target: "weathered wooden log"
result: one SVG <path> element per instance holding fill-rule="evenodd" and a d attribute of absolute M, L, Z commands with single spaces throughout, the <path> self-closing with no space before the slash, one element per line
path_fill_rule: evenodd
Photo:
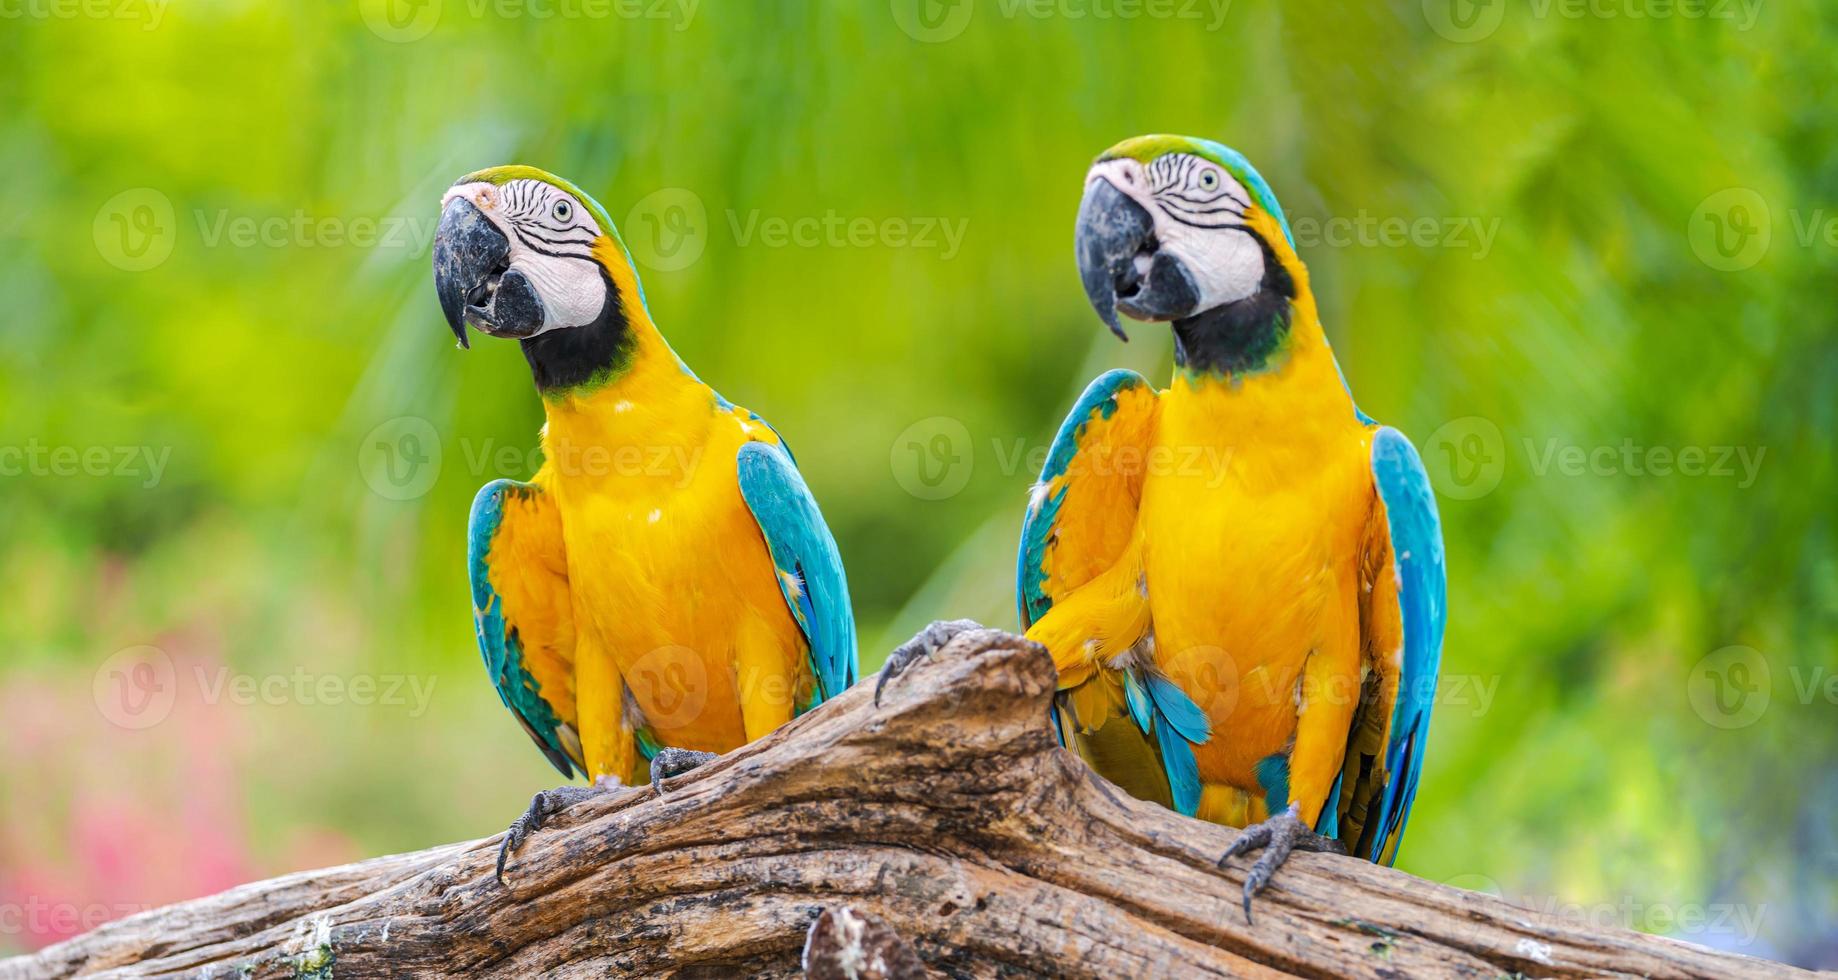
<path fill-rule="evenodd" d="M 902 936 L 934 975 L 1092 977 L 1602 977 L 1810 976 L 1790 968 L 1657 937 L 1575 923 L 1338 855 L 1296 853 L 1259 900 L 1255 926 L 1239 910 L 1246 861 L 1221 871 L 1215 862 L 1236 833 L 1127 797 L 1057 746 L 1046 719 L 1055 673 L 1043 650 L 1011 634 L 968 632 L 891 683 L 879 708 L 864 683 L 772 735 L 655 789 L 617 790 L 570 808 L 521 847 L 500 885 L 492 875 L 498 837 L 265 881 L 117 921 L 36 954 L 0 963 L 0 978 L 141 974 L 231 977 L 797 976 L 811 926 L 825 910 L 849 906 L 855 923 L 833 921 L 810 940 L 824 957 L 856 940 L 897 952 Z"/>

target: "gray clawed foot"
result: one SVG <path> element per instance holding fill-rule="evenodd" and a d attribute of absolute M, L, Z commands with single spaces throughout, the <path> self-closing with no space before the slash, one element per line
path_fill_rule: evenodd
<path fill-rule="evenodd" d="M 1234 857 L 1262 848 L 1265 852 L 1253 866 L 1244 884 L 1243 905 L 1247 925 L 1253 924 L 1252 913 L 1253 897 L 1267 885 L 1276 871 L 1294 850 L 1347 854 L 1345 846 L 1338 840 L 1313 833 L 1300 818 L 1298 804 L 1292 803 L 1285 811 L 1244 829 L 1218 861 L 1218 866 L 1222 868 Z"/>
<path fill-rule="evenodd" d="M 718 753 L 667 747 L 659 750 L 650 762 L 650 782 L 659 795 L 663 794 L 662 780 L 684 774 L 718 757 Z"/>
<path fill-rule="evenodd" d="M 616 786 L 616 782 L 598 782 L 589 786 L 567 785 L 535 794 L 528 809 L 512 823 L 506 832 L 497 857 L 495 877 L 501 886 L 504 882 L 504 872 L 508 856 L 532 833 L 541 828 L 548 818 L 574 804 Z"/>
<path fill-rule="evenodd" d="M 527 810 L 510 825 L 502 840 L 497 858 L 495 876 L 501 886 L 504 882 L 504 873 L 509 856 L 533 833 L 542 828 L 549 818 L 580 801 L 611 790 L 624 788 L 620 781 L 611 777 L 602 777 L 590 786 L 567 785 L 535 794 Z M 715 753 L 664 747 L 651 761 L 650 777 L 652 783 L 662 793 L 661 780 L 681 775 L 717 757 Z"/>
<path fill-rule="evenodd" d="M 960 633 L 983 628 L 981 624 L 967 620 L 934 621 L 891 653 L 881 670 L 875 686 L 874 703 L 878 708 L 881 700 L 882 691 L 889 681 L 897 677 L 915 662 L 928 657 L 947 644 Z"/>

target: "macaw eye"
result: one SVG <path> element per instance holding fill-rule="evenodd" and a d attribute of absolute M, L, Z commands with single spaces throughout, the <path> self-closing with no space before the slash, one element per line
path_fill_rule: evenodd
<path fill-rule="evenodd" d="M 1209 190 L 1217 189 L 1219 183 L 1218 175 L 1215 171 L 1207 170 L 1200 173 L 1199 182 L 1202 189 Z"/>
<path fill-rule="evenodd" d="M 571 220 L 572 214 L 572 208 L 568 201 L 562 200 L 557 200 L 552 207 L 552 214 L 555 220 L 559 222 L 565 223 Z"/>

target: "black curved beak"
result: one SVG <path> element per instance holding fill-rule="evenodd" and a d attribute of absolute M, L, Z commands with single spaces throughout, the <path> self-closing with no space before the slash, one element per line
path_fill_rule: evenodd
<path fill-rule="evenodd" d="M 461 347 L 469 347 L 466 325 L 493 336 L 517 338 L 533 336 L 543 327 L 545 311 L 533 286 L 521 271 L 509 266 L 510 242 L 470 201 L 456 196 L 445 205 L 433 244 L 434 281 L 442 310 Z"/>
<path fill-rule="evenodd" d="M 1190 315 L 1198 302 L 1198 290 L 1191 276 L 1178 259 L 1161 249 L 1155 235 L 1153 219 L 1147 210 L 1102 176 L 1089 182 L 1079 210 L 1075 240 L 1081 278 L 1089 301 L 1108 327 L 1120 338 L 1128 341 L 1117 316 L 1118 310 L 1138 320 L 1174 320 Z"/>

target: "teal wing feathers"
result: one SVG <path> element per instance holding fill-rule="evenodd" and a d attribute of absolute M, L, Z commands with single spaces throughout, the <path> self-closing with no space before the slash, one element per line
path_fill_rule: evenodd
<path fill-rule="evenodd" d="M 857 645 L 847 583 L 838 548 L 787 448 L 763 442 L 748 442 L 737 453 L 740 493 L 765 538 L 787 604 L 809 646 L 812 671 L 818 682 L 814 704 L 841 693 L 858 679 Z"/>
<path fill-rule="evenodd" d="M 1200 802 L 1201 782 L 1193 745 L 1207 743 L 1211 737 L 1211 721 L 1200 707 L 1174 682 L 1158 674 L 1132 668 L 1134 672 L 1143 673 L 1155 709 L 1150 733 L 1155 736 L 1169 782 L 1174 810 L 1188 816 L 1196 816 Z"/>
<path fill-rule="evenodd" d="M 1388 864 L 1394 862 L 1416 793 L 1437 682 L 1446 617 L 1446 572 L 1440 522 L 1433 491 L 1417 451 L 1403 434 L 1390 427 L 1379 427 L 1372 440 L 1371 466 L 1378 493 L 1384 504 L 1397 575 L 1403 635 L 1399 682 L 1386 747 L 1386 770 L 1390 777 L 1373 803 L 1372 825 L 1362 839 L 1371 838 L 1367 859 Z"/>

